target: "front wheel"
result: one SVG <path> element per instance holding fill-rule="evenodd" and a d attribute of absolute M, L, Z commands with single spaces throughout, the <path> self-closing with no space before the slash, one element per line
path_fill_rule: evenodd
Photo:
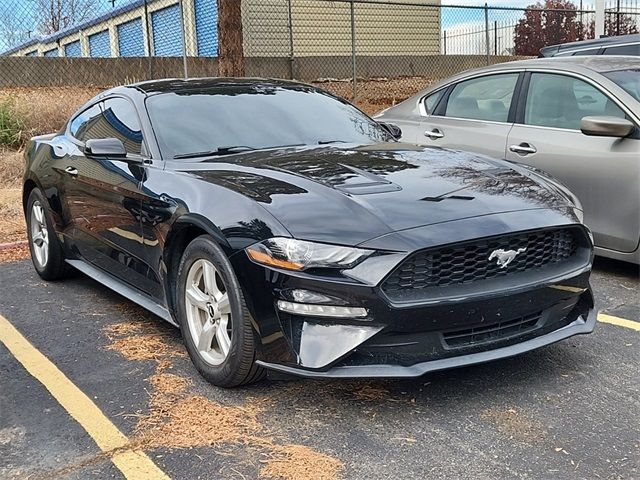
<path fill-rule="evenodd" d="M 178 318 L 184 342 L 191 359 L 199 372 L 212 384 L 222 387 L 233 387 L 256 381 L 264 376 L 264 372 L 255 362 L 255 347 L 250 315 L 247 309 L 239 283 L 225 254 L 210 236 L 202 235 L 189 244 L 184 253 L 178 271 L 177 294 Z"/>
<path fill-rule="evenodd" d="M 47 202 L 42 193 L 39 189 L 35 188 L 31 191 L 27 202 L 26 217 L 28 238 L 32 261 L 36 271 L 43 280 L 56 280 L 65 277 L 67 272 L 62 246 L 56 235 L 47 206 Z"/>

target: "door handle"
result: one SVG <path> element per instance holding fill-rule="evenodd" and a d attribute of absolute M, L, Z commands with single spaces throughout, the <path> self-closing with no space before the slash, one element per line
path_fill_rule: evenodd
<path fill-rule="evenodd" d="M 533 154 L 537 152 L 537 149 L 533 146 L 525 142 L 522 143 L 518 145 L 511 145 L 509 148 L 510 151 L 523 155 Z"/>
<path fill-rule="evenodd" d="M 444 137 L 444 133 L 439 130 L 438 128 L 435 128 L 429 131 L 425 131 L 424 135 L 429 138 L 433 140 L 436 140 Z"/>
<path fill-rule="evenodd" d="M 76 176 L 78 175 L 78 171 L 75 167 L 69 166 L 65 168 L 65 172 L 70 175 L 75 177 Z"/>

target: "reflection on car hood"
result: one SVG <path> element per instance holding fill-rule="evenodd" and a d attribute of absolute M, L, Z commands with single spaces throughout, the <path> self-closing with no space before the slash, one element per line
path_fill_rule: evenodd
<path fill-rule="evenodd" d="M 331 242 L 334 238 L 349 239 L 354 244 L 395 231 L 466 218 L 505 212 L 546 208 L 564 210 L 572 202 L 558 190 L 549 186 L 540 177 L 518 173 L 508 163 L 464 152 L 396 143 L 363 146 L 334 145 L 329 147 L 305 148 L 251 152 L 193 164 L 184 168 L 201 179 L 236 191 L 257 201 L 276 218 L 297 238 Z"/>

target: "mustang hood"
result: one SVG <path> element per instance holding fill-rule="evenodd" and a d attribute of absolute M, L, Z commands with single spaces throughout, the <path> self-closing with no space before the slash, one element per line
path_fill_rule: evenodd
<path fill-rule="evenodd" d="M 192 172 L 203 180 L 225 186 L 257 201 L 297 238 L 329 242 L 339 238 L 354 245 L 391 232 L 471 217 L 534 209 L 553 209 L 561 211 L 574 204 L 563 192 L 536 174 L 507 163 L 464 152 L 394 143 L 376 145 L 327 147 L 252 152 L 199 163 Z"/>

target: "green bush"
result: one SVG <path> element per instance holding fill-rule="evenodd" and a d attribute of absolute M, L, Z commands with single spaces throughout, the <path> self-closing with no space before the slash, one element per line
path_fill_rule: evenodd
<path fill-rule="evenodd" d="M 22 142 L 22 136 L 24 128 L 24 123 L 15 112 L 14 103 L 11 99 L 6 99 L 0 102 L 0 146 L 15 147 L 19 147 Z"/>

